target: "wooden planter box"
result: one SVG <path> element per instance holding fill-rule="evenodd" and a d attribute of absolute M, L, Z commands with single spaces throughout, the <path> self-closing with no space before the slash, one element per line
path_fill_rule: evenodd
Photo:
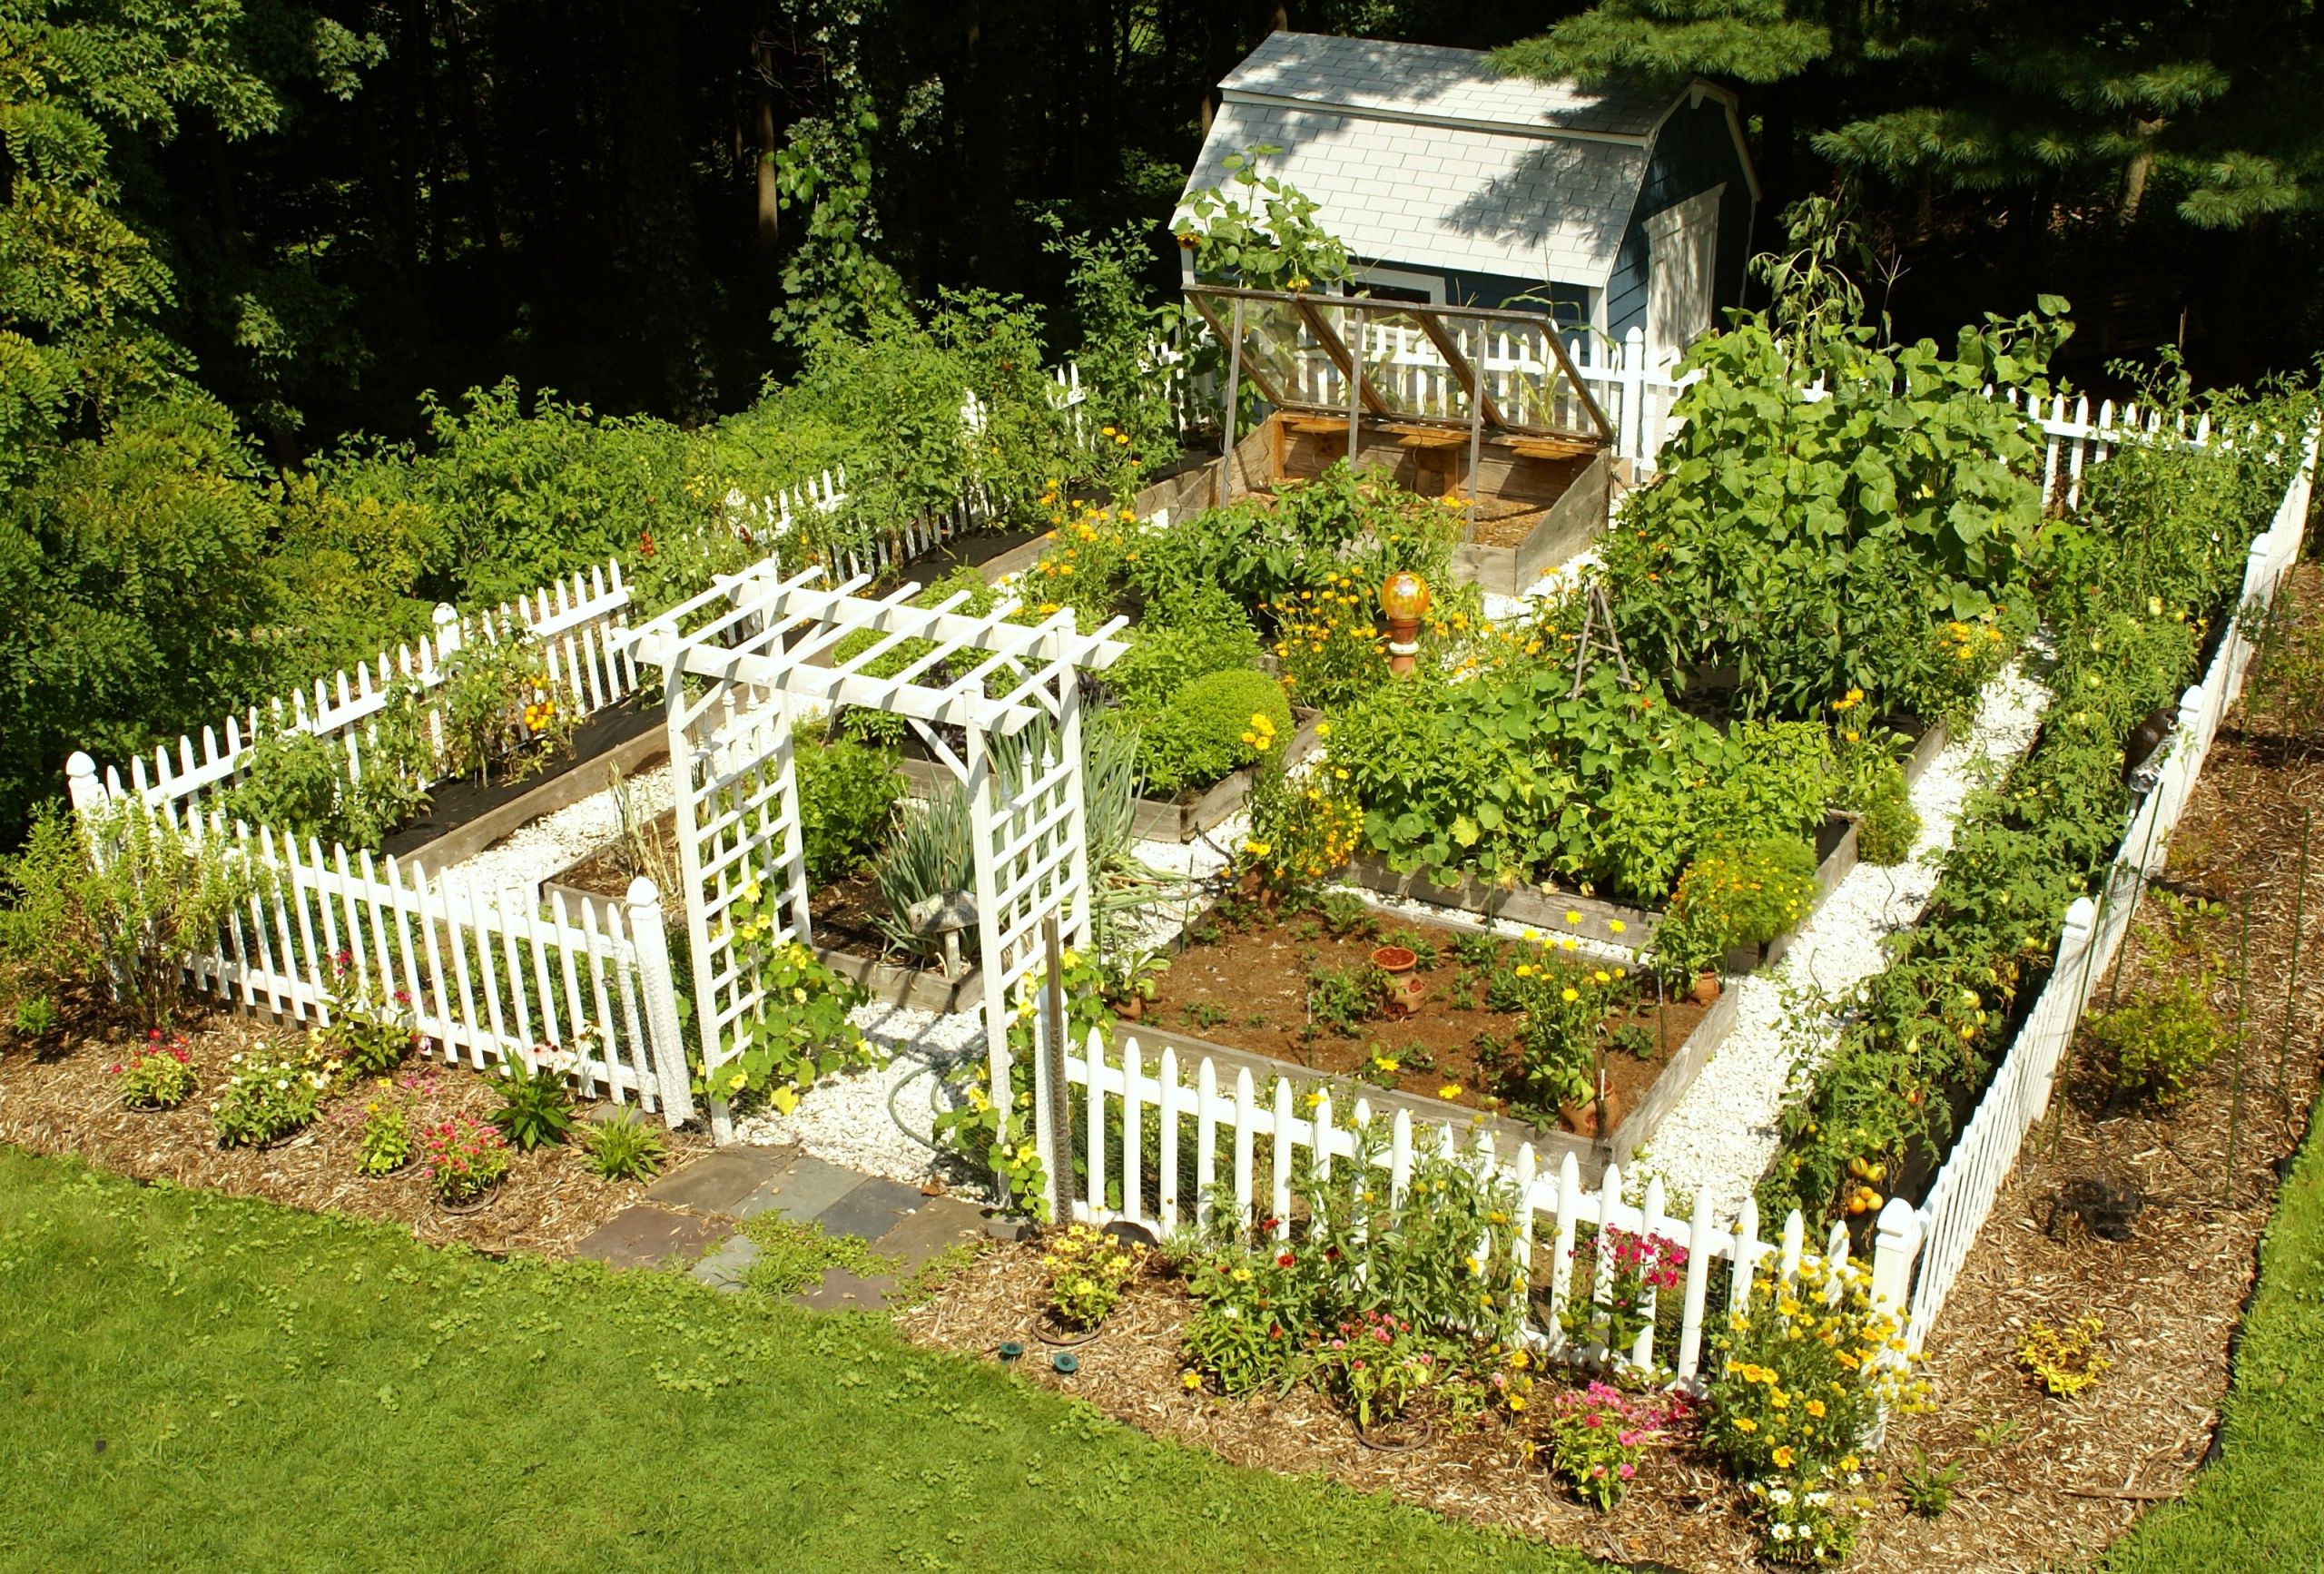
<path fill-rule="evenodd" d="M 481 789 L 464 780 L 438 783 L 423 815 L 385 838 L 381 851 L 408 867 L 417 862 L 432 873 L 467 860 L 530 822 L 606 790 L 612 770 L 629 778 L 651 768 L 667 758 L 666 722 L 661 705 L 625 705 L 599 713 L 576 728 L 574 753 L 523 781 Z"/>
<path fill-rule="evenodd" d="M 1478 539 L 1481 529 L 1490 534 L 1491 525 L 1472 525 L 1454 552 L 1453 577 L 1473 582 L 1488 594 L 1514 597 L 1527 592 L 1542 575 L 1582 551 L 1605 527 L 1610 493 L 1610 466 L 1602 452 L 1585 464 L 1559 497 L 1538 510 L 1521 539 L 1509 546 Z M 1502 504 L 1501 499 L 1484 499 L 1483 507 Z"/>
<path fill-rule="evenodd" d="M 1222 1045 L 1144 1022 L 1117 1021 L 1114 1031 L 1118 1045 L 1134 1038 L 1150 1065 L 1166 1047 L 1177 1049 L 1182 1077 L 1191 1080 L 1202 1057 L 1216 1062 L 1221 1087 L 1231 1087 L 1236 1071 L 1247 1068 L 1260 1086 L 1278 1076 L 1302 1087 L 1328 1088 L 1338 1109 L 1351 1110 L 1359 1097 L 1367 1103 L 1376 1121 L 1392 1119 L 1399 1110 L 1408 1111 L 1416 1127 L 1415 1148 L 1427 1148 L 1435 1129 L 1449 1123 L 1458 1135 L 1473 1129 L 1491 1134 L 1498 1154 L 1512 1160 L 1521 1144 L 1533 1146 L 1538 1173 L 1553 1173 L 1569 1153 L 1576 1159 L 1584 1185 L 1596 1187 L 1609 1161 L 1626 1161 L 1680 1100 L 1733 1026 L 1738 999 L 1730 983 L 1657 1076 L 1647 1096 L 1609 1133 L 1595 1139 L 1403 1090 L 1382 1088 L 1354 1077 L 1321 1071 L 1290 1060 Z"/>

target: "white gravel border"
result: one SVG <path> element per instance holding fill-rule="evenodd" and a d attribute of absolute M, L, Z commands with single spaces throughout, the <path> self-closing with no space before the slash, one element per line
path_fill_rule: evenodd
<path fill-rule="evenodd" d="M 1891 868 L 1859 863 L 1803 927 L 1777 967 L 1728 984 L 1741 995 L 1735 1025 L 1676 1108 L 1655 1128 L 1629 1173 L 1627 1189 L 1635 1193 L 1650 1176 L 1663 1178 L 1671 1212 L 1683 1216 L 1698 1195 L 1709 1195 L 1716 1216 L 1726 1217 L 1750 1194 L 1780 1146 L 1777 1125 L 1796 1070 L 1818 1065 L 1836 1043 L 1843 1020 L 1833 1004 L 1887 964 L 1884 937 L 1914 925 L 1932 893 L 1964 803 L 1973 789 L 1994 779 L 2029 747 L 2052 696 L 2014 662 L 1987 686 L 1972 731 L 1942 752 L 1913 787 L 1911 800 L 1924 824 L 1910 861 Z"/>

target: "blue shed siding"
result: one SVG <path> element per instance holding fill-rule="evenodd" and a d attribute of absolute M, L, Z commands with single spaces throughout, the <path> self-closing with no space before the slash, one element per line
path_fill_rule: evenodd
<path fill-rule="evenodd" d="M 1719 242 L 1713 304 L 1721 310 L 1738 303 L 1750 241 L 1752 199 L 1723 104 L 1707 96 L 1699 105 L 1674 112 L 1657 138 L 1643 182 L 1609 280 L 1607 321 L 1615 338 L 1646 323 L 1650 245 L 1644 227 L 1646 219 L 1725 182 L 1726 189 L 1719 204 Z"/>

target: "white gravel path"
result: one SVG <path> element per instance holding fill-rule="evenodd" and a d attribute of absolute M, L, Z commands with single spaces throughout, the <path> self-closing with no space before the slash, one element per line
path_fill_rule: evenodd
<path fill-rule="evenodd" d="M 886 1004 L 858 1008 L 852 1019 L 891 1056 L 885 1067 L 830 1078 L 811 1089 L 788 1117 L 768 1110 L 735 1123 L 735 1136 L 742 1142 L 766 1145 L 793 1144 L 826 1162 L 916 1185 L 939 1174 L 937 1156 L 928 1145 L 898 1126 L 900 1117 L 921 1140 L 931 1136 L 933 1111 L 947 1107 L 940 1091 L 946 1072 L 982 1055 L 984 1039 L 980 1016 L 973 1012 L 940 1015 Z M 942 1172 L 947 1184 L 957 1192 L 978 1184 L 960 1165 L 950 1165 Z"/>
<path fill-rule="evenodd" d="M 458 863 L 430 871 L 431 878 L 446 877 L 497 896 L 520 890 L 526 905 L 537 901 L 539 882 L 565 867 L 614 841 L 620 833 L 620 818 L 609 787 L 524 826 L 503 840 Z M 636 813 L 648 821 L 673 806 L 674 795 L 670 768 L 666 762 L 629 779 Z"/>
<path fill-rule="evenodd" d="M 1737 1209 L 1772 1160 L 1779 1144 L 1776 1123 L 1796 1067 L 1817 1064 L 1836 1042 L 1842 1020 L 1831 1005 L 1886 964 L 1882 938 L 1915 922 L 1935 885 L 1938 868 L 1966 797 L 2028 748 L 2050 698 L 2048 690 L 2013 664 L 1986 688 L 1978 717 L 1966 739 L 1955 741 L 1934 761 L 1911 791 L 1924 826 L 1911 860 L 1893 869 L 1859 863 L 1800 930 L 1780 964 L 1733 984 L 1741 996 L 1736 1024 L 1679 1104 L 1656 1128 L 1630 1176 L 1635 1188 L 1649 1176 L 1662 1176 L 1673 1212 L 1682 1215 L 1698 1194 L 1707 1194 L 1719 1217 Z"/>

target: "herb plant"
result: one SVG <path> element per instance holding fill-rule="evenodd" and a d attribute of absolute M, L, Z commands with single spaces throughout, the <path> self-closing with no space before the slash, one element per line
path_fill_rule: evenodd
<path fill-rule="evenodd" d="M 530 1055 L 504 1050 L 492 1087 L 500 1101 L 487 1118 L 516 1149 L 526 1152 L 563 1143 L 573 1129 L 575 1117 L 566 1079 L 566 1056 L 547 1046 L 537 1046 Z"/>

